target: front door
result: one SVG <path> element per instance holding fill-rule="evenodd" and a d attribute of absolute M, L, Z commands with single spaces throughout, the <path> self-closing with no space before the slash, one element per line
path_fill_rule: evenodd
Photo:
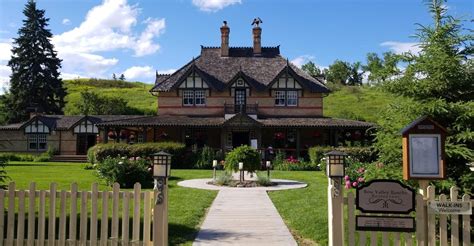
<path fill-rule="evenodd" d="M 232 135 L 232 142 L 233 148 L 235 148 L 244 145 L 249 145 L 249 132 L 233 132 Z"/>
<path fill-rule="evenodd" d="M 246 107 L 246 89 L 235 89 L 235 113 L 236 113 L 240 112 L 245 113 Z"/>
<path fill-rule="evenodd" d="M 96 144 L 96 135 L 94 134 L 78 134 L 77 137 L 77 145 L 76 154 L 79 155 L 86 155 L 88 149 Z"/>

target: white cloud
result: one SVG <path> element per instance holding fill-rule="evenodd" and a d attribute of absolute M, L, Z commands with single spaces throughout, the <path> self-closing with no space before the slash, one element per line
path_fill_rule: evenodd
<path fill-rule="evenodd" d="M 11 43 L 0 43 L 0 61 L 6 61 L 10 60 L 11 56 L 11 51 L 12 47 Z"/>
<path fill-rule="evenodd" d="M 152 40 L 159 36 L 165 29 L 165 19 L 150 19 L 144 23 L 148 25 L 140 35 L 133 34 L 132 29 L 136 24 L 140 10 L 135 6 L 128 5 L 126 0 L 105 0 L 102 4 L 94 7 L 88 12 L 84 21 L 77 27 L 54 37 L 53 40 L 58 50 L 75 50 L 79 52 L 87 52 L 110 51 L 118 49 L 129 49 L 134 50 L 136 56 L 141 56 L 154 53 L 159 50 L 159 45 Z"/>
<path fill-rule="evenodd" d="M 149 66 L 132 66 L 124 71 L 123 73 L 126 79 L 129 80 L 136 80 L 146 82 L 154 81 L 156 73 L 156 71 L 153 67 Z M 157 72 L 160 74 L 169 74 L 173 73 L 177 70 L 175 69 L 169 69 L 165 70 L 161 70 Z"/>
<path fill-rule="evenodd" d="M 66 18 L 62 20 L 62 24 L 67 25 L 69 25 L 71 23 L 70 19 L 69 19 Z"/>
<path fill-rule="evenodd" d="M 309 62 L 314 60 L 315 58 L 314 56 L 308 55 L 301 55 L 291 60 L 291 64 L 292 63 L 295 65 L 300 68 L 305 64 Z"/>
<path fill-rule="evenodd" d="M 118 63 L 118 59 L 114 58 L 106 58 L 102 56 L 88 53 L 72 52 L 63 51 L 57 55 L 62 59 L 62 67 L 61 71 L 63 79 L 72 75 L 74 77 L 101 77 L 108 76 L 108 70 Z"/>
<path fill-rule="evenodd" d="M 391 41 L 387 41 L 380 44 L 382 46 L 387 47 L 392 51 L 397 54 L 403 54 L 401 53 L 409 52 L 415 54 L 419 53 L 421 50 L 421 46 L 420 48 L 419 43 L 413 42 L 403 42 Z"/>
<path fill-rule="evenodd" d="M 200 10 L 208 12 L 216 12 L 228 6 L 236 4 L 241 4 L 241 0 L 192 0 L 192 3 L 200 9 Z"/>

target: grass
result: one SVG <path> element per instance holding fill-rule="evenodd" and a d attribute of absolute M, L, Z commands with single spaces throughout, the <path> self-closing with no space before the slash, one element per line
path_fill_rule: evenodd
<path fill-rule="evenodd" d="M 154 85 L 137 82 L 127 82 L 108 80 L 100 80 L 94 83 L 89 83 L 87 79 L 81 79 L 79 80 L 65 80 L 64 82 L 66 89 L 67 87 L 68 94 L 65 99 L 67 103 L 64 110 L 65 114 L 70 115 L 79 114 L 78 109 L 74 106 L 80 99 L 80 92 L 87 90 L 92 91 L 99 94 L 99 95 L 111 97 L 119 96 L 128 102 L 128 106 L 138 109 L 148 114 L 156 114 L 157 106 L 157 98 L 149 93 L 149 91 Z"/>
<path fill-rule="evenodd" d="M 177 182 L 187 179 L 211 177 L 211 171 L 203 170 L 172 170 L 172 176 L 169 181 L 169 233 L 170 245 L 191 245 L 194 238 L 198 230 L 198 226 L 206 212 L 206 210 L 211 204 L 217 193 L 216 191 L 210 191 L 186 188 L 177 186 Z M 75 182 L 79 185 L 79 190 L 90 190 L 91 184 L 95 182 L 99 183 L 99 190 L 106 190 L 111 188 L 103 184 L 94 174 L 94 170 L 83 170 L 84 165 L 75 163 L 45 163 L 23 162 L 10 162 L 6 168 L 8 175 L 16 184 L 17 189 L 28 189 L 30 182 L 36 182 L 37 189 L 48 189 L 51 182 L 56 182 L 59 190 L 63 189 L 69 190 L 71 183 Z"/>
<path fill-rule="evenodd" d="M 269 192 L 269 195 L 275 206 L 300 245 L 308 245 L 315 244 L 328 245 L 327 210 L 327 178 L 323 172 L 309 171 L 272 171 L 271 178 L 286 179 L 301 181 L 307 183 L 309 187 L 302 189 L 277 191 Z"/>
<path fill-rule="evenodd" d="M 355 87 L 351 86 L 346 86 L 330 94 L 324 99 L 324 109 L 323 114 L 328 117 L 352 119 L 357 120 L 365 120 L 365 121 L 377 123 L 380 113 L 391 103 L 397 100 L 403 100 L 403 98 L 395 96 L 389 93 L 382 91 L 379 87 L 359 86 Z"/>

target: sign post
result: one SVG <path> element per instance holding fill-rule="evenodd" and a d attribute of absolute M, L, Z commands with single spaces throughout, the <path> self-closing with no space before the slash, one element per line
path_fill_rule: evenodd
<path fill-rule="evenodd" d="M 426 116 L 423 116 L 411 123 L 402 130 L 403 168 L 403 178 L 406 180 L 414 179 L 419 180 L 420 194 L 422 195 L 425 202 L 428 200 L 428 188 L 430 180 L 446 179 L 445 144 L 447 130 L 438 123 Z M 425 228 L 423 237 L 425 242 L 427 242 L 427 236 L 428 223 L 425 219 L 424 229 Z M 424 217 L 427 218 L 427 209 L 423 211 L 417 211 L 424 213 Z"/>

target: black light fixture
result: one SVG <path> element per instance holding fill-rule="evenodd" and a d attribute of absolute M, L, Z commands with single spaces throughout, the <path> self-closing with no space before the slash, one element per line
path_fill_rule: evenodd
<path fill-rule="evenodd" d="M 170 176 L 171 166 L 171 159 L 172 155 L 163 151 L 160 151 L 160 152 L 152 154 L 153 166 L 153 177 L 156 178 L 167 178 Z"/>
<path fill-rule="evenodd" d="M 335 150 L 334 150 L 325 154 L 327 163 L 326 169 L 327 173 L 327 176 L 331 178 L 343 178 L 345 175 L 345 162 L 347 154 L 343 152 Z"/>

